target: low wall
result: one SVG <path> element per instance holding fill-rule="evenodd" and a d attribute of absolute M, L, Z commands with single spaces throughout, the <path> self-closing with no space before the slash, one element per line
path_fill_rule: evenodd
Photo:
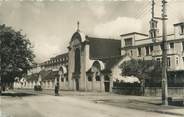
<path fill-rule="evenodd" d="M 140 87 L 126 87 L 122 88 L 113 88 L 113 93 L 121 94 L 126 95 L 143 95 L 143 94 Z M 160 87 L 146 87 L 144 90 L 144 96 L 161 96 L 162 94 L 162 88 Z M 184 87 L 169 87 L 168 90 L 168 96 L 171 97 L 169 96 L 173 97 L 174 95 L 174 97 L 181 96 L 183 97 L 184 95 Z"/>
<path fill-rule="evenodd" d="M 139 87 L 125 87 L 121 88 L 123 87 L 119 88 L 117 87 L 115 88 L 116 87 L 112 88 L 112 92 L 117 94 L 128 95 L 142 95 L 141 90 L 141 88 Z"/>
<path fill-rule="evenodd" d="M 160 87 L 147 87 L 146 86 L 144 95 L 147 96 L 161 96 L 162 94 L 162 88 Z M 170 97 L 175 96 L 184 96 L 184 87 L 169 87 L 168 90 L 168 95 L 169 97 L 172 96 Z"/>

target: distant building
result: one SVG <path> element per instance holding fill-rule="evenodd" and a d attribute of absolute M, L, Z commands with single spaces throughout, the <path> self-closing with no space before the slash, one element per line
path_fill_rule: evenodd
<path fill-rule="evenodd" d="M 68 53 L 64 53 L 64 54 L 57 55 L 56 57 L 53 57 L 49 59 L 49 60 L 44 62 L 40 64 L 41 69 L 50 70 L 54 69 L 58 69 L 62 66 L 63 66 L 67 67 L 68 65 L 68 61 L 69 57 L 68 59 Z"/>
<path fill-rule="evenodd" d="M 27 74 L 30 75 L 35 73 L 39 73 L 41 70 L 41 69 L 40 65 L 35 63 L 36 64 L 33 64 L 31 68 L 28 70 Z"/>

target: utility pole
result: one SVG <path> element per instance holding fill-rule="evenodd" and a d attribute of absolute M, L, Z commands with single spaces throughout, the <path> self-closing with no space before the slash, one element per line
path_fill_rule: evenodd
<path fill-rule="evenodd" d="M 154 8 L 155 4 L 155 2 L 156 1 L 152 0 L 152 13 L 151 11 L 152 17 L 152 21 L 154 17 L 154 12 L 155 6 Z"/>
<path fill-rule="evenodd" d="M 168 90 L 167 75 L 167 27 L 166 20 L 168 19 L 167 17 L 166 10 L 166 6 L 167 2 L 166 0 L 162 0 L 162 17 L 154 17 L 154 7 L 155 3 L 154 0 L 152 0 L 152 17 L 155 19 L 161 20 L 162 22 L 162 47 L 161 45 L 162 49 L 162 104 L 167 106 L 168 104 Z"/>
<path fill-rule="evenodd" d="M 166 37 L 167 33 L 167 29 L 166 25 L 167 27 L 166 20 L 167 20 L 166 7 L 167 2 L 166 0 L 162 0 L 162 8 L 163 6 L 162 13 L 162 35 L 163 41 L 162 39 L 163 43 L 162 41 L 163 46 L 162 53 L 162 104 L 167 106 L 168 104 L 168 91 L 167 76 L 167 35 Z"/>

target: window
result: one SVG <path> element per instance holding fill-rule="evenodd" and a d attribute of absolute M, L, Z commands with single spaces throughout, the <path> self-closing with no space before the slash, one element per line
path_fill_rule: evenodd
<path fill-rule="evenodd" d="M 174 49 L 174 43 L 170 43 L 170 48 L 173 49 Z"/>
<path fill-rule="evenodd" d="M 61 82 L 64 82 L 64 78 L 61 78 Z"/>
<path fill-rule="evenodd" d="M 171 61 L 169 56 L 167 59 L 167 65 L 170 66 L 171 66 Z"/>
<path fill-rule="evenodd" d="M 180 25 L 180 35 L 183 35 L 184 33 L 184 25 Z"/>
<path fill-rule="evenodd" d="M 138 48 L 138 56 L 141 56 L 141 48 Z"/>
<path fill-rule="evenodd" d="M 149 55 L 150 54 L 149 49 L 149 47 L 147 46 L 145 47 L 146 51 L 146 55 Z"/>
<path fill-rule="evenodd" d="M 131 52 L 131 56 L 133 56 L 133 51 L 131 49 L 130 54 Z"/>
<path fill-rule="evenodd" d="M 160 67 L 162 63 L 161 62 L 161 58 L 157 58 L 156 60 L 159 64 Z"/>
<path fill-rule="evenodd" d="M 96 81 L 100 81 L 100 76 L 96 76 Z"/>
<path fill-rule="evenodd" d="M 132 43 L 133 39 L 132 38 L 123 39 L 125 40 L 125 46 L 132 46 L 133 45 L 133 41 Z"/>
<path fill-rule="evenodd" d="M 157 58 L 156 61 L 159 61 L 157 62 L 161 63 L 161 58 Z"/>
<path fill-rule="evenodd" d="M 163 50 L 163 43 L 161 43 L 160 46 L 161 50 Z"/>
<path fill-rule="evenodd" d="M 88 76 L 88 81 L 92 81 L 92 77 L 90 76 Z"/>
<path fill-rule="evenodd" d="M 153 49 L 153 45 L 150 45 L 150 50 L 152 53 Z"/>
<path fill-rule="evenodd" d="M 182 43 L 182 48 L 184 52 L 184 40 Z"/>
<path fill-rule="evenodd" d="M 156 34 L 155 30 L 151 30 L 150 32 L 151 38 L 156 38 Z"/>
<path fill-rule="evenodd" d="M 176 57 L 176 65 L 180 64 L 179 63 L 179 59 L 180 58 Z"/>

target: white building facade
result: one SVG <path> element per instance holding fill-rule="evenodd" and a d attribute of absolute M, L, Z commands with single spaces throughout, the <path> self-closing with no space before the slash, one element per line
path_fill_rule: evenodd
<path fill-rule="evenodd" d="M 132 33 L 121 35 L 121 41 L 122 47 L 121 52 L 122 54 L 126 54 L 135 59 L 140 59 L 149 60 L 153 59 L 161 62 L 162 60 L 162 36 L 159 36 L 155 38 L 154 39 L 145 34 L 134 32 Z M 171 71 L 180 70 L 184 70 L 184 29 L 184 23 L 177 23 L 179 24 L 174 24 L 174 34 L 167 35 L 167 56 L 168 56 L 167 60 L 168 70 Z"/>

